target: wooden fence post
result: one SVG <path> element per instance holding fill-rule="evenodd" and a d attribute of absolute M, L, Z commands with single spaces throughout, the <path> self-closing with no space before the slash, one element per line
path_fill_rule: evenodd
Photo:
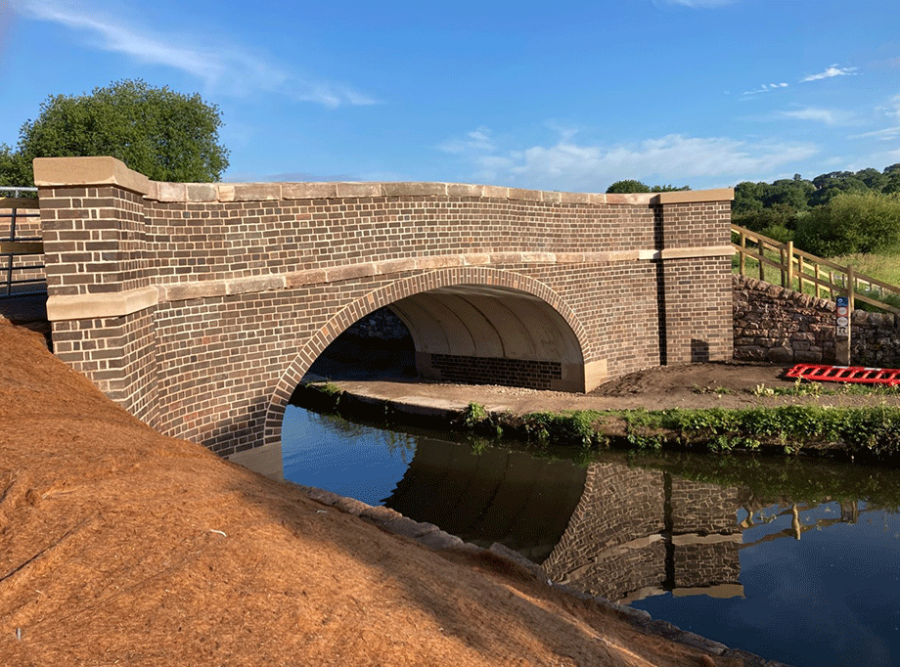
<path fill-rule="evenodd" d="M 759 279 L 763 282 L 765 278 L 764 273 L 764 263 L 761 258 L 758 262 L 759 267 Z M 765 246 L 764 242 L 760 239 L 758 239 L 758 246 L 760 257 L 764 257 L 765 250 Z"/>
<path fill-rule="evenodd" d="M 786 288 L 793 290 L 793 242 L 788 240 L 786 249 L 787 261 L 787 274 L 786 278 L 787 282 Z M 802 278 L 801 281 L 801 287 L 800 291 L 802 291 Z"/>
<path fill-rule="evenodd" d="M 847 284 L 849 308 L 851 315 L 855 307 L 855 292 L 856 286 L 855 271 L 852 266 L 847 266 Z"/>

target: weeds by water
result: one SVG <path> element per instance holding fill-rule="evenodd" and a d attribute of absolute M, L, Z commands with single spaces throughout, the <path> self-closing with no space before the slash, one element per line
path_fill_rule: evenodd
<path fill-rule="evenodd" d="M 478 436 L 476 447 L 482 450 L 490 441 L 497 442 L 502 437 L 513 437 L 545 449 L 551 446 L 575 446 L 586 452 L 613 447 L 642 451 L 681 450 L 714 452 L 775 450 L 790 454 L 806 451 L 842 451 L 849 455 L 883 459 L 900 457 L 900 408 L 884 405 L 861 408 L 840 408 L 815 405 L 796 405 L 742 409 L 672 409 L 656 411 L 645 410 L 541 412 L 521 416 L 491 413 L 481 405 L 473 402 L 456 418 L 446 425 Z M 336 410 L 342 394 L 326 385 L 309 385 L 310 390 L 317 390 Z M 818 392 L 822 389 L 799 383 L 795 391 Z"/>

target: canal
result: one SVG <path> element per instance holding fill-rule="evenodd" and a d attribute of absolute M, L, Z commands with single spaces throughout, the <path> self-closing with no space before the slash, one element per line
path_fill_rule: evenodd
<path fill-rule="evenodd" d="M 733 647 L 797 666 L 900 665 L 900 477 L 897 470 L 812 459 L 674 454 L 630 455 L 620 452 L 586 453 L 554 447 L 538 453 L 512 442 L 497 446 L 454 440 L 451 434 L 374 427 L 290 406 L 283 424 L 283 476 L 292 482 L 322 488 L 372 504 L 384 504 L 417 521 L 429 521 L 467 541 L 486 546 L 498 541 L 542 565 L 554 581 L 650 612 L 652 616 Z"/>

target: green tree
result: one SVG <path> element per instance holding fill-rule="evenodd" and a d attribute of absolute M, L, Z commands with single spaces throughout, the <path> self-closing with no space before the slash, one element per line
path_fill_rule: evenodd
<path fill-rule="evenodd" d="M 28 164 L 21 154 L 12 151 L 10 147 L 4 144 L 0 144 L 0 186 L 27 186 L 33 184 L 33 178 Z"/>
<path fill-rule="evenodd" d="M 884 170 L 885 180 L 885 184 L 883 187 L 882 192 L 886 194 L 893 194 L 900 193 L 900 164 L 894 164 Z"/>
<path fill-rule="evenodd" d="M 855 177 L 864 183 L 871 190 L 875 192 L 882 192 L 888 181 L 887 175 L 873 168 L 868 168 L 856 172 Z"/>
<path fill-rule="evenodd" d="M 646 193 L 650 192 L 649 186 L 639 181 L 631 179 L 616 181 L 607 188 L 606 193 Z"/>
<path fill-rule="evenodd" d="M 843 171 L 841 172 L 832 172 L 818 176 L 813 181 L 816 191 L 811 194 L 809 200 L 811 207 L 829 203 L 832 199 L 842 194 L 853 193 L 862 194 L 870 191 L 868 186 L 852 172 Z"/>
<path fill-rule="evenodd" d="M 783 179 L 775 181 L 768 187 L 763 200 L 764 206 L 768 208 L 779 206 L 785 206 L 796 213 L 807 211 L 809 198 L 815 191 L 815 187 L 812 182 L 796 179 Z"/>
<path fill-rule="evenodd" d="M 676 191 L 689 191 L 691 188 L 687 186 L 660 185 L 648 186 L 642 182 L 632 179 L 618 181 L 609 186 L 606 191 L 608 193 L 654 193 Z"/>
<path fill-rule="evenodd" d="M 217 182 L 228 165 L 228 150 L 218 143 L 218 131 L 222 124 L 218 107 L 204 102 L 198 94 L 186 95 L 165 88 L 150 87 L 143 80 L 124 80 L 79 96 L 52 96 L 42 103 L 39 118 L 27 121 L 21 128 L 17 155 L 30 167 L 33 159 L 39 157 L 91 156 L 107 155 L 120 159 L 130 168 L 158 181 L 183 182 Z"/>
<path fill-rule="evenodd" d="M 743 214 L 757 212 L 761 211 L 769 188 L 769 184 L 762 182 L 741 182 L 736 185 L 734 189 L 734 200 L 732 205 L 732 209 L 735 214 Z"/>
<path fill-rule="evenodd" d="M 665 185 L 655 185 L 650 187 L 650 192 L 655 193 L 662 192 L 685 191 L 689 191 L 692 189 L 688 186 L 675 186 L 667 184 Z"/>
<path fill-rule="evenodd" d="M 827 257 L 855 253 L 868 253 L 896 245 L 900 239 L 900 197 L 867 192 L 839 194 L 824 205 L 813 208 L 798 226 L 795 241 L 799 247 L 809 252 Z"/>

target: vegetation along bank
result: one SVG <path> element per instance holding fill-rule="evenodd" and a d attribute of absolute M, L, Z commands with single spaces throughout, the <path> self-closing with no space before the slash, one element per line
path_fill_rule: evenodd
<path fill-rule="evenodd" d="M 298 388 L 293 403 L 312 409 L 365 419 L 449 429 L 471 434 L 477 443 L 511 437 L 538 447 L 577 446 L 587 450 L 613 448 L 649 451 L 687 450 L 717 453 L 733 451 L 796 454 L 815 454 L 863 460 L 900 461 L 900 406 L 895 404 L 900 390 L 893 388 L 826 388 L 815 383 L 798 384 L 789 389 L 758 386 L 752 391 L 760 398 L 784 398 L 783 404 L 737 408 L 593 409 L 527 412 L 522 414 L 489 410 L 475 401 L 462 410 L 416 405 L 352 394 L 333 383 L 309 383 Z M 819 397 L 851 393 L 863 399 L 854 407 L 820 404 Z M 715 388 L 696 388 L 697 392 L 717 392 Z"/>

